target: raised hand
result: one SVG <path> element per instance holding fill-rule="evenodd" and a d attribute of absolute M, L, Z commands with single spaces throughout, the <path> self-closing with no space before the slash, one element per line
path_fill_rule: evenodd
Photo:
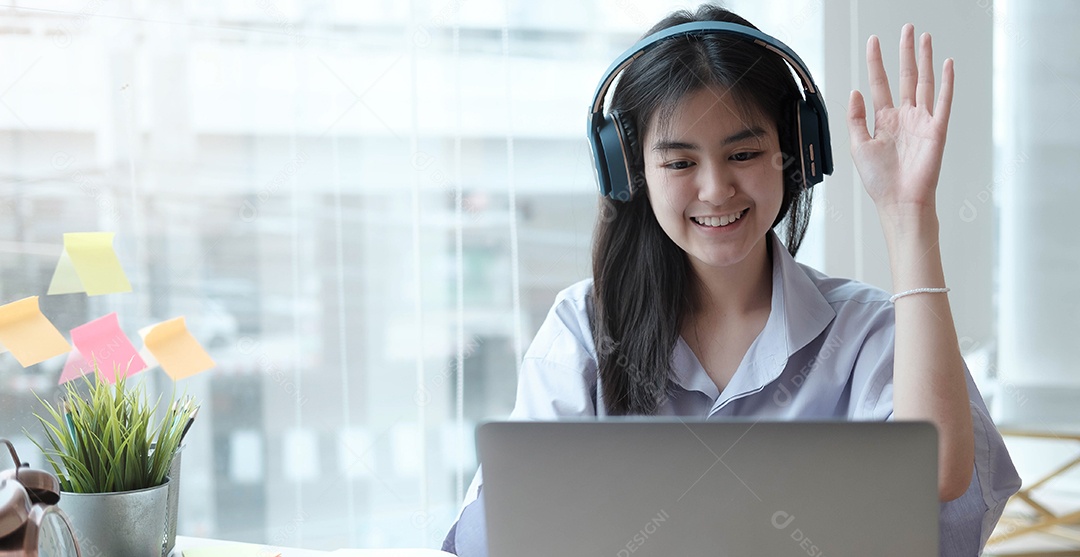
<path fill-rule="evenodd" d="M 943 65 L 941 88 L 935 105 L 935 85 L 931 36 L 925 32 L 920 38 L 918 65 L 916 61 L 913 24 L 902 27 L 900 45 L 899 104 L 894 106 L 887 75 L 882 62 L 880 45 L 876 36 L 872 36 L 867 43 L 867 65 L 875 117 L 873 135 L 868 131 L 864 99 L 858 89 L 852 92 L 849 103 L 848 124 L 852 157 L 865 187 L 880 213 L 908 212 L 913 211 L 924 213 L 926 209 L 934 210 L 934 196 L 940 171 L 952 100 L 954 77 L 952 59 L 946 59 Z"/>
<path fill-rule="evenodd" d="M 875 120 L 873 136 L 868 132 L 864 100 L 858 90 L 851 93 L 848 116 L 852 156 L 866 189 L 876 205 L 886 241 L 895 292 L 946 285 L 939 246 L 939 225 L 936 213 L 935 196 L 945 142 L 954 82 L 952 60 L 945 60 L 936 104 L 931 39 L 926 33 L 921 38 L 918 65 L 916 61 L 913 26 L 905 25 L 900 36 L 899 104 L 894 107 L 877 37 L 871 37 L 867 46 L 867 60 Z M 944 502 L 962 496 L 971 482 L 974 458 L 974 434 L 963 365 L 948 297 L 942 293 L 911 295 L 895 301 L 895 339 L 893 381 L 894 419 L 901 420 L 927 420 L 933 422 L 939 431 L 939 497 Z"/>

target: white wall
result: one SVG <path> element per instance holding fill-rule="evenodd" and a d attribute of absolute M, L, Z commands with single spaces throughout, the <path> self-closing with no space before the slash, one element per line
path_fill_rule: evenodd
<path fill-rule="evenodd" d="M 1000 215 L 999 376 L 1000 389 L 994 407 L 1000 421 L 1024 423 L 1033 429 L 1080 429 L 1080 376 L 1076 364 L 1076 335 L 1080 295 L 1080 249 L 1075 245 L 1073 230 L 1080 191 L 1076 186 L 1075 162 L 1080 144 L 1074 130 L 1080 125 L 1080 75 L 1075 60 L 1080 44 L 1074 23 L 1080 15 L 1080 4 L 1064 1 L 1028 2 L 1009 1 L 997 4 L 998 50 L 1004 54 L 999 89 L 1005 115 L 996 131 L 999 147 L 997 175 L 989 194 Z M 1025 479 L 1033 479 L 1075 456 L 1076 442 L 1012 440 L 1010 447 L 1017 465 Z M 1080 495 L 1080 471 L 1075 471 L 1052 487 Z M 990 203 L 976 203 L 976 209 L 985 210 Z"/>
<path fill-rule="evenodd" d="M 906 3 L 832 2 L 824 3 L 825 91 L 829 104 L 836 170 L 815 199 L 815 211 L 824 213 L 826 273 L 858 278 L 891 291 L 888 263 L 876 212 L 858 180 L 849 154 L 845 119 L 849 90 L 868 91 L 864 44 L 871 33 L 880 36 L 895 98 L 899 29 L 906 21 L 933 35 L 938 81 L 943 58 L 954 57 L 957 82 L 947 147 L 938 192 L 942 252 L 954 315 L 962 347 L 999 424 L 1023 422 L 1036 429 L 1080 427 L 1080 376 L 1074 363 L 1080 292 L 1080 253 L 1070 233 L 1080 199 L 1074 168 L 1080 142 L 1073 130 L 1080 126 L 1080 79 L 1075 53 L 1080 52 L 1080 36 L 1075 31 L 1080 5 L 1072 1 L 1026 2 L 981 0 L 943 3 L 930 0 L 914 0 Z M 1075 444 L 1006 438 L 1015 463 L 1027 484 L 1075 455 Z M 1080 472 L 1051 485 L 1064 493 L 1080 493 Z"/>
<path fill-rule="evenodd" d="M 984 211 L 976 220 L 966 219 L 959 212 L 965 200 L 974 199 L 992 180 L 992 17 L 976 2 L 944 3 L 932 0 L 914 0 L 907 2 L 824 2 L 823 26 L 825 41 L 824 92 L 828 103 L 835 169 L 815 198 L 815 211 L 824 213 L 826 252 L 825 273 L 853 277 L 892 291 L 886 248 L 876 211 L 858 179 L 850 156 L 846 117 L 849 92 L 856 88 L 863 92 L 872 127 L 872 111 L 865 60 L 865 43 L 871 35 L 879 36 L 895 99 L 897 95 L 898 47 L 901 25 L 912 22 L 917 35 L 925 31 L 932 33 L 938 85 L 942 63 L 947 56 L 955 59 L 956 85 L 947 146 L 938 189 L 938 212 L 941 225 L 942 256 L 958 333 L 966 349 L 989 342 L 994 333 L 993 304 L 994 219 L 991 211 Z"/>

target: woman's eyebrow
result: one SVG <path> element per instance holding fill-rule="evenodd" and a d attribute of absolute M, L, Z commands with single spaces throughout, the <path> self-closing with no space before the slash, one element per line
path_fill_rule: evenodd
<path fill-rule="evenodd" d="M 745 129 L 730 136 L 721 141 L 721 146 L 725 146 L 742 141 L 747 139 L 760 137 L 765 134 L 765 130 L 758 126 Z M 697 150 L 700 148 L 696 144 L 679 141 L 661 139 L 653 146 L 653 151 L 686 150 Z"/>

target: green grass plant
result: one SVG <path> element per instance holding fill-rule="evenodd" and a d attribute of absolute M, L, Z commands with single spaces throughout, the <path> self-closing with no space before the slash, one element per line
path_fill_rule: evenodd
<path fill-rule="evenodd" d="M 159 423 L 153 419 L 161 397 L 152 406 L 143 385 L 130 388 L 124 375 L 117 370 L 115 384 L 108 383 L 95 365 L 94 380 L 85 375 L 81 378 L 87 390 L 86 396 L 79 393 L 78 380 L 70 381 L 63 386 L 64 395 L 56 406 L 38 397 L 46 411 L 45 416 L 34 414 L 44 427 L 46 442 L 40 443 L 27 434 L 44 455 L 59 479 L 63 491 L 77 493 L 105 493 L 130 491 L 159 486 L 165 482 L 175 454 L 180 444 L 186 420 L 185 409 L 175 403 L 170 405 Z"/>

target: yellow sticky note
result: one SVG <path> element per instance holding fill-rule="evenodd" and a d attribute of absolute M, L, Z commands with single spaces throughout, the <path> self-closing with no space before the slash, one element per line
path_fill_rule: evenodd
<path fill-rule="evenodd" d="M 194 337 L 187 331 L 184 317 L 178 317 L 155 325 L 144 330 L 144 344 L 166 373 L 175 380 L 186 378 L 214 367 L 215 363 Z"/>
<path fill-rule="evenodd" d="M 47 293 L 50 295 L 84 292 L 85 290 L 76 270 L 74 264 L 65 249 L 61 254 Z"/>
<path fill-rule="evenodd" d="M 91 233 L 64 233 L 64 250 L 59 260 L 48 291 L 50 295 L 85 291 L 90 296 L 113 293 L 130 292 L 132 288 L 122 268 L 112 245 L 115 232 L 95 232 Z"/>
<path fill-rule="evenodd" d="M 24 367 L 36 364 L 48 359 L 71 351 L 71 347 L 64 337 L 40 310 L 37 295 L 0 306 L 0 341 L 14 356 L 19 363 Z"/>

